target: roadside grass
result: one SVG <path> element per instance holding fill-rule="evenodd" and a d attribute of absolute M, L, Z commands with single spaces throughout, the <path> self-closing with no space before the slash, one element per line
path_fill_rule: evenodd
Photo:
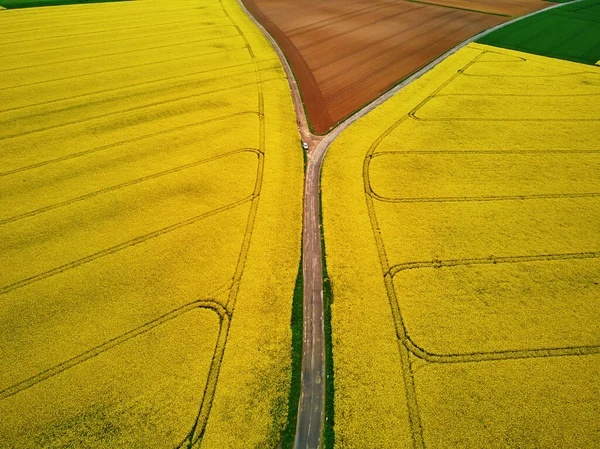
<path fill-rule="evenodd" d="M 600 3 L 596 0 L 584 0 L 578 3 L 569 4 L 537 14 L 531 17 L 521 20 L 491 33 L 478 40 L 479 43 L 500 47 L 587 64 L 595 64 L 600 58 Z"/>
<path fill-rule="evenodd" d="M 323 449 L 333 449 L 335 445 L 335 392 L 334 369 L 332 332 L 332 319 L 331 308 L 333 301 L 333 292 L 330 278 L 327 269 L 325 239 L 323 225 L 322 195 L 320 188 L 319 193 L 320 215 L 320 231 L 322 251 L 323 293 L 324 326 L 325 340 L 326 387 L 325 398 L 325 419 L 323 431 Z"/>
<path fill-rule="evenodd" d="M 300 263 L 293 296 L 291 321 L 292 337 L 291 360 L 292 358 L 291 375 L 291 381 L 288 399 L 288 413 L 287 424 L 282 437 L 282 449 L 291 449 L 293 448 L 296 431 L 298 409 L 301 390 L 302 356 L 303 328 L 303 289 L 302 256 Z"/>

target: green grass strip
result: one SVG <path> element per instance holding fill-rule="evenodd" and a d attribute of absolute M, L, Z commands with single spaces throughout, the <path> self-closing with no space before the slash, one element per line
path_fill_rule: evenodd
<path fill-rule="evenodd" d="M 292 361 L 291 382 L 288 401 L 288 412 L 287 425 L 282 435 L 282 449 L 293 449 L 297 420 L 298 410 L 301 388 L 303 325 L 303 288 L 302 257 L 301 259 L 293 296 L 291 321 L 292 339 L 292 346 L 291 355 Z"/>
<path fill-rule="evenodd" d="M 334 422 L 334 396 L 335 392 L 334 375 L 333 349 L 331 319 L 331 307 L 333 300 L 333 293 L 329 276 L 327 270 L 325 244 L 323 226 L 321 190 L 319 191 L 320 211 L 320 228 L 322 252 L 323 288 L 325 348 L 326 381 L 325 402 L 325 417 L 322 449 L 333 449 L 335 441 Z"/>
<path fill-rule="evenodd" d="M 8 9 L 12 9 L 36 7 L 52 6 L 67 5 L 91 3 L 118 2 L 116 1 L 132 1 L 130 0 L 0 0 L 0 6 Z"/>
<path fill-rule="evenodd" d="M 479 39 L 479 43 L 550 57 L 588 64 L 595 64 L 600 58 L 600 0 L 583 0 L 543 12 L 506 26 Z"/>

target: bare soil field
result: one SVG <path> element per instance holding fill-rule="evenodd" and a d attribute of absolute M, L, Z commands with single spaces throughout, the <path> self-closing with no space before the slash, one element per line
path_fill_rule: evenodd
<path fill-rule="evenodd" d="M 306 111 L 314 132 L 318 134 L 325 133 L 337 123 L 433 59 L 469 37 L 509 19 L 505 14 L 518 14 L 541 8 L 540 0 L 510 0 L 491 2 L 487 0 L 469 2 L 470 10 L 456 8 L 465 6 L 458 0 L 441 0 L 446 6 L 410 1 L 354 0 L 334 1 L 325 3 L 314 0 L 291 2 L 284 0 L 244 0 L 246 6 L 274 37 L 288 58 L 300 86 Z"/>
<path fill-rule="evenodd" d="M 479 0 L 475 1 L 469 0 L 431 0 L 433 1 L 424 0 L 423 3 L 442 5 L 453 7 L 480 11 L 489 13 L 502 14 L 513 16 L 518 16 L 530 13 L 541 9 L 546 8 L 552 4 L 544 0 L 504 0 L 500 1 L 494 0 Z M 419 0 L 410 0 L 415 1 L 419 2 Z"/>

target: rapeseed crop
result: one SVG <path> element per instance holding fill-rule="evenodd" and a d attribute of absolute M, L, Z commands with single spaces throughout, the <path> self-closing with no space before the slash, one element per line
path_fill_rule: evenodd
<path fill-rule="evenodd" d="M 595 447 L 600 437 L 600 413 L 595 398 L 600 387 L 600 328 L 598 324 L 600 285 L 600 213 L 599 68 L 471 43 L 343 132 L 331 146 L 323 167 L 323 219 L 329 273 L 333 288 L 332 320 L 336 387 L 336 441 L 339 448 L 388 447 L 441 448 L 456 447 Z"/>
<path fill-rule="evenodd" d="M 0 276 L 0 447 L 26 448 L 204 447 L 208 448 L 274 447 L 285 424 L 290 373 L 291 305 L 300 254 L 302 175 L 302 159 L 288 84 L 275 52 L 233 0 L 202 2 L 179 0 L 168 2 L 141 1 L 7 10 L 1 12 L 0 87 L 0 260 L 4 269 Z"/>

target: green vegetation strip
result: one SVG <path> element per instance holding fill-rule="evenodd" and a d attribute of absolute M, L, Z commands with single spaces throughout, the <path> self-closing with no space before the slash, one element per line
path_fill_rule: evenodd
<path fill-rule="evenodd" d="M 288 414 L 287 425 L 282 436 L 282 449 L 293 449 L 297 421 L 298 409 L 301 389 L 303 325 L 303 286 L 302 263 L 302 256 L 300 264 L 293 297 L 291 322 L 292 336 L 292 365 L 291 382 L 288 403 Z"/>
<path fill-rule="evenodd" d="M 67 5 L 91 3 L 116 2 L 119 1 L 131 1 L 129 0 L 0 0 L 0 7 L 8 9 L 13 9 L 35 7 L 52 6 Z"/>
<path fill-rule="evenodd" d="M 319 191 L 320 213 L 320 228 L 322 251 L 323 286 L 325 349 L 326 373 L 325 410 L 325 419 L 323 433 L 322 449 L 333 449 L 335 441 L 334 424 L 334 392 L 335 394 L 334 379 L 333 350 L 331 320 L 331 307 L 333 300 L 333 293 L 329 276 L 327 271 L 325 246 L 323 226 L 322 205 L 322 198 L 321 191 Z"/>
<path fill-rule="evenodd" d="M 543 12 L 504 27 L 481 38 L 478 42 L 490 45 L 587 64 L 595 64 L 600 58 L 600 0 L 584 0 L 579 2 L 569 4 Z"/>

